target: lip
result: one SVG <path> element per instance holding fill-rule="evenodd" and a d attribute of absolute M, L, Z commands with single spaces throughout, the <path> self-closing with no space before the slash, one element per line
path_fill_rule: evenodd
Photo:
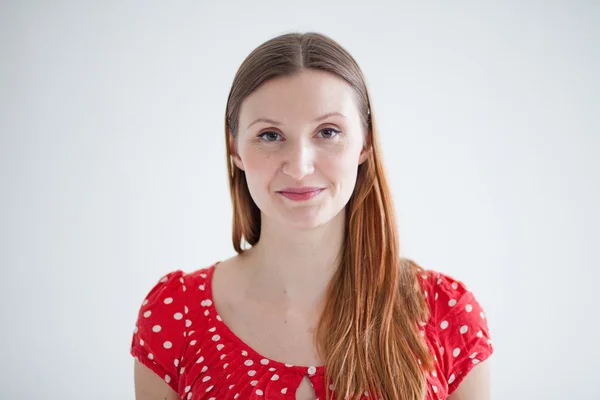
<path fill-rule="evenodd" d="M 287 188 L 281 191 L 278 191 L 277 193 L 291 200 L 296 201 L 305 201 L 313 198 L 319 195 L 326 188 L 308 187 L 301 188 Z"/>
<path fill-rule="evenodd" d="M 322 190 L 325 188 L 317 187 L 288 187 L 283 189 L 278 191 L 278 192 L 293 193 L 307 193 Z"/>

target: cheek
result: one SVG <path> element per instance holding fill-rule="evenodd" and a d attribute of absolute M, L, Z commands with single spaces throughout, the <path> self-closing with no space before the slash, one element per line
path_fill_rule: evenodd
<path fill-rule="evenodd" d="M 246 176 L 249 186 L 264 186 L 273 175 L 277 168 L 277 164 L 275 157 L 271 157 L 270 155 L 263 152 L 254 151 L 250 150 L 245 152 L 243 155 L 244 165 Z"/>
<path fill-rule="evenodd" d="M 347 185 L 349 181 L 355 179 L 358 166 L 358 156 L 352 151 L 342 151 L 336 153 L 324 154 L 319 169 L 333 181 L 337 181 L 337 184 L 342 185 Z"/>

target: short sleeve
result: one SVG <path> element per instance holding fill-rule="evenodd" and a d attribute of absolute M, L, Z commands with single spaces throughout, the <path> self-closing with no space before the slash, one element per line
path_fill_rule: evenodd
<path fill-rule="evenodd" d="M 181 360 L 185 343 L 186 324 L 190 324 L 185 317 L 188 311 L 185 298 L 186 289 L 184 272 L 177 270 L 166 275 L 150 290 L 139 310 L 130 350 L 131 355 L 162 378 L 174 391 L 178 392 L 178 385 L 180 372 L 178 368 Z"/>
<path fill-rule="evenodd" d="M 464 283 L 447 275 L 437 272 L 432 283 L 431 295 L 428 299 L 431 309 L 431 317 L 436 328 L 441 364 L 448 387 L 448 395 L 455 391 L 462 381 L 475 366 L 486 359 L 493 353 L 493 349 L 485 313 L 472 292 L 468 289 Z"/>

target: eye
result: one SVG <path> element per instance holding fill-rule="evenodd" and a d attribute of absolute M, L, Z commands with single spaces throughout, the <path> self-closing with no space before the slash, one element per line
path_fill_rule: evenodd
<path fill-rule="evenodd" d="M 259 133 L 258 137 L 263 139 L 264 141 L 271 142 L 277 141 L 277 137 L 281 137 L 280 136 L 277 132 L 264 132 L 260 134 Z"/>
<path fill-rule="evenodd" d="M 319 132 L 319 134 L 324 133 L 325 133 L 322 138 L 329 139 L 336 137 L 340 132 L 341 131 L 331 128 L 325 128 Z"/>

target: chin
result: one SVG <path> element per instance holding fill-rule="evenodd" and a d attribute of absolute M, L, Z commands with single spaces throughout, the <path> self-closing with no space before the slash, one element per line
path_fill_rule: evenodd
<path fill-rule="evenodd" d="M 295 210 L 296 212 L 287 212 L 279 217 L 282 224 L 285 224 L 299 230 L 308 230 L 320 227 L 330 221 L 334 216 L 327 216 L 322 213 L 318 212 L 297 212 L 300 210 Z"/>

